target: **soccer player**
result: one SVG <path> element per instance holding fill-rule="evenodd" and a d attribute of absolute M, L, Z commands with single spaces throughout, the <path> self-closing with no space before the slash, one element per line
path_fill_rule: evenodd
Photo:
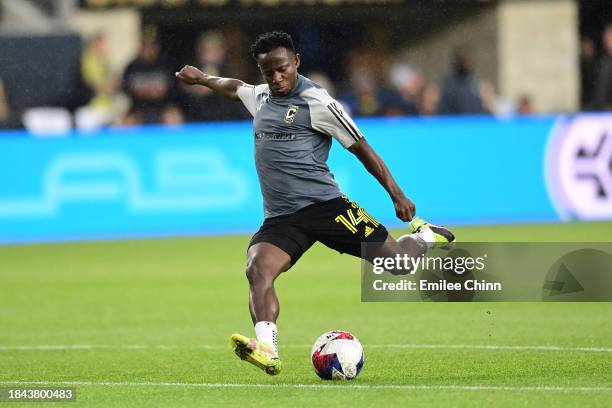
<path fill-rule="evenodd" d="M 317 241 L 341 253 L 347 253 L 370 261 L 377 256 L 393 257 L 397 254 L 418 257 L 436 242 L 449 243 L 456 239 L 448 229 L 432 225 L 415 216 L 415 205 L 401 190 L 383 161 L 368 143 L 353 121 L 324 89 L 298 73 L 300 58 L 289 35 L 283 32 L 277 31 L 260 35 L 251 47 L 251 52 L 267 84 L 253 86 L 239 80 L 210 76 L 191 66 L 185 66 L 175 76 L 186 84 L 204 86 L 230 99 L 242 102 L 254 118 L 255 162 L 263 197 L 265 220 L 248 245 L 246 274 L 250 285 L 249 308 L 255 328 L 256 339 L 234 334 L 231 338 L 232 347 L 239 357 L 274 375 L 280 372 L 276 323 L 279 312 L 279 304 L 274 287 L 275 279 L 294 265 L 305 251 Z M 395 240 L 386 229 L 362 208 L 342 194 L 326 163 L 333 138 L 355 155 L 388 192 L 395 207 L 396 215 L 403 221 L 410 221 L 409 234 Z M 373 250 L 362 255 L 361 242 L 367 243 Z M 401 270 L 392 273 L 409 273 Z"/>

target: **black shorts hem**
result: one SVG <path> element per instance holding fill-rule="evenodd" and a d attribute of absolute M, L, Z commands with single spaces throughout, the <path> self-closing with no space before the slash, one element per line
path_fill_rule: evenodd
<path fill-rule="evenodd" d="M 293 240 L 285 235 L 277 234 L 255 234 L 249 243 L 247 251 L 254 245 L 260 243 L 268 243 L 277 247 L 289 255 L 291 264 L 292 267 L 308 249 L 311 245 L 305 248 L 304 246 Z"/>

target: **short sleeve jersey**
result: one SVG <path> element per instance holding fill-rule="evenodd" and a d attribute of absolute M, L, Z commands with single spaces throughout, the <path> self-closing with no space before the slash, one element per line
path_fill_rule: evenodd
<path fill-rule="evenodd" d="M 265 219 L 292 213 L 312 204 L 333 199 L 342 195 L 327 164 L 332 139 L 339 141 L 343 147 L 347 148 L 364 137 L 353 121 L 345 112 L 340 104 L 335 100 L 322 88 L 300 74 L 295 86 L 291 92 L 284 96 L 271 95 L 268 85 L 255 86 L 244 84 L 237 91 L 239 98 L 254 117 L 255 162 L 263 197 Z"/>

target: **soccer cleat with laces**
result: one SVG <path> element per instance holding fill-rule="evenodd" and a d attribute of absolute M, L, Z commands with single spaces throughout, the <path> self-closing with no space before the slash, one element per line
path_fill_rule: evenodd
<path fill-rule="evenodd" d="M 235 353 L 239 358 L 248 362 L 260 368 L 270 375 L 276 375 L 280 373 L 281 369 L 281 362 L 274 350 L 271 346 L 264 342 L 238 334 L 233 334 L 231 337 L 231 344 Z"/>
<path fill-rule="evenodd" d="M 429 229 L 432 233 L 433 237 L 433 242 L 428 242 L 428 244 L 432 244 L 434 246 L 438 246 L 442 248 L 447 248 L 451 246 L 455 241 L 455 236 L 448 228 L 434 225 L 427 222 L 419 217 L 415 217 L 409 224 L 409 231 L 411 234 L 416 233 L 423 233 L 425 229 Z"/>

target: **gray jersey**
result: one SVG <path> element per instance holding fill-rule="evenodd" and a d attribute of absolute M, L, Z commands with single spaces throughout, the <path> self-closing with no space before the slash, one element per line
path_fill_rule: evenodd
<path fill-rule="evenodd" d="M 292 213 L 309 205 L 339 197 L 341 193 L 326 163 L 333 138 L 339 141 L 346 149 L 363 136 L 349 116 L 345 114 L 341 105 L 336 101 L 322 88 L 300 74 L 295 87 L 288 95 L 282 97 L 271 95 L 268 85 L 253 86 L 245 84 L 238 89 L 238 96 L 254 118 L 255 161 L 264 203 L 264 213 L 266 218 Z"/>

